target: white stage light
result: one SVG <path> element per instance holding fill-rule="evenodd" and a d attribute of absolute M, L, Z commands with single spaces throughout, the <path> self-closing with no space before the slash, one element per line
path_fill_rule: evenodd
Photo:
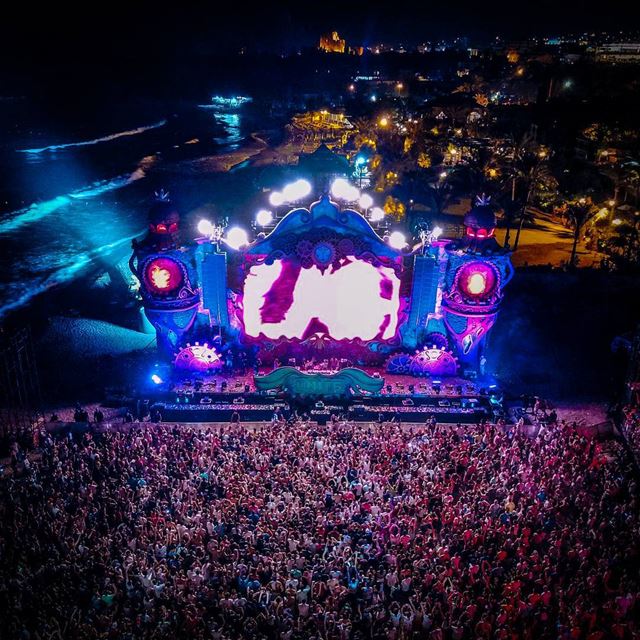
<path fill-rule="evenodd" d="M 266 209 L 262 209 L 257 212 L 256 217 L 256 222 L 258 225 L 263 227 L 269 225 L 273 220 L 273 215 L 271 211 Z"/>
<path fill-rule="evenodd" d="M 373 204 L 373 199 L 369 194 L 365 193 L 364 193 L 360 196 L 359 200 L 359 204 L 362 209 L 369 209 Z"/>
<path fill-rule="evenodd" d="M 197 226 L 198 232 L 204 236 L 210 236 L 213 231 L 213 224 L 209 220 L 203 219 L 199 221 Z"/>
<path fill-rule="evenodd" d="M 371 209 L 370 216 L 370 221 L 373 222 L 378 222 L 384 219 L 385 214 L 384 210 L 380 207 L 373 207 L 375 208 Z"/>
<path fill-rule="evenodd" d="M 399 231 L 395 231 L 390 234 L 388 238 L 388 242 L 391 247 L 395 249 L 400 250 L 406 246 L 407 242 L 404 234 Z"/>
<path fill-rule="evenodd" d="M 282 192 L 274 191 L 269 195 L 269 201 L 271 205 L 276 207 L 281 205 L 285 202 L 285 198 Z"/>
<path fill-rule="evenodd" d="M 247 232 L 243 229 L 238 227 L 234 227 L 227 231 L 226 239 L 226 243 L 232 248 L 237 250 L 244 246 L 248 245 L 248 237 Z"/>

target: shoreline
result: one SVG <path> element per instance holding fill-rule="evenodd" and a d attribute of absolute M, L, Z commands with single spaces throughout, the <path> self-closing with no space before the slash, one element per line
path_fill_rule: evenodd
<path fill-rule="evenodd" d="M 71 288 L 86 292 L 92 289 L 92 284 L 100 275 L 108 270 L 128 255 L 128 248 L 119 247 L 108 255 L 102 256 L 102 260 L 91 262 L 70 280 L 54 283 L 31 297 L 22 304 L 8 311 L 0 320 L 5 327 L 20 327 L 26 324 L 33 325 L 37 317 L 39 323 L 49 317 L 68 314 L 70 310 L 66 294 Z M 196 175 L 206 179 L 207 174 L 218 174 L 231 173 L 233 168 L 243 164 L 270 147 L 264 131 L 250 133 L 237 149 L 229 151 L 222 146 L 220 154 L 207 155 L 191 160 L 184 160 L 165 164 L 161 163 L 149 169 L 144 179 L 139 181 L 135 188 L 153 192 L 163 175 L 171 174 L 179 178 L 187 179 Z M 146 216 L 146 210 L 140 209 L 141 220 Z M 78 300 L 78 307 L 84 307 L 82 300 Z"/>
<path fill-rule="evenodd" d="M 214 154 L 190 160 L 182 161 L 173 166 L 158 167 L 156 172 L 187 173 L 222 173 L 229 172 L 270 148 L 270 143 L 260 136 L 263 132 L 252 132 L 238 148 L 219 154 Z"/>

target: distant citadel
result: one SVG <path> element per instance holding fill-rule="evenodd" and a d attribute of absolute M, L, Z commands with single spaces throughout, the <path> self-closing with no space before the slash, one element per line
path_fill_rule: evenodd
<path fill-rule="evenodd" d="M 319 46 L 319 50 L 329 53 L 338 53 L 342 54 L 347 53 L 354 55 L 363 55 L 364 50 L 362 46 L 347 46 L 346 40 L 340 37 L 337 31 L 324 34 L 320 37 Z"/>

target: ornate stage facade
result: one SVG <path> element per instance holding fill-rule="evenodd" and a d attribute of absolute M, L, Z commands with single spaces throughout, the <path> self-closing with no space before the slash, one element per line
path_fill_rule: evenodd
<path fill-rule="evenodd" d="M 494 324 L 503 298 L 503 289 L 513 275 L 509 252 L 498 245 L 494 237 L 496 222 L 490 202 L 480 198 L 465 217 L 465 236 L 461 239 L 424 241 L 399 250 L 379 235 L 359 211 L 340 207 L 326 195 L 306 208 L 296 207 L 283 217 L 269 234 L 261 233 L 250 243 L 231 243 L 220 234 L 211 233 L 183 245 L 179 239 L 179 216 L 168 199 L 159 199 L 150 212 L 149 232 L 143 241 L 135 243 L 130 265 L 139 282 L 145 313 L 155 329 L 160 357 L 172 365 L 174 379 L 225 375 L 231 380 L 242 370 L 263 371 L 252 382 L 256 393 L 315 398 L 356 398 L 380 395 L 389 385 L 384 378 L 399 376 L 415 379 L 414 392 L 420 379 L 482 379 L 487 337 Z"/>

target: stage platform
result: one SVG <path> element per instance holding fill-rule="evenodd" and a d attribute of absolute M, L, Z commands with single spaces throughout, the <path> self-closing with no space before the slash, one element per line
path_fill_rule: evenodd
<path fill-rule="evenodd" d="M 470 381 L 460 378 L 432 379 L 416 378 L 411 376 L 387 374 L 379 370 L 363 368 L 368 374 L 382 378 L 384 382 L 381 392 L 356 394 L 341 398 L 294 398 L 281 391 L 256 391 L 253 374 L 230 376 L 203 376 L 185 379 L 154 389 L 148 398 L 149 404 L 159 410 L 164 421 L 173 422 L 206 423 L 229 422 L 236 413 L 240 422 L 260 422 L 272 420 L 275 413 L 288 418 L 295 411 L 321 423 L 330 420 L 332 415 L 338 415 L 353 421 L 371 422 L 394 419 L 404 422 L 423 423 L 433 415 L 439 423 L 476 423 L 483 419 L 494 420 L 505 415 L 499 402 L 487 382 Z M 267 371 L 259 371 L 263 376 Z"/>
<path fill-rule="evenodd" d="M 407 396 L 460 397 L 479 396 L 484 391 L 489 392 L 491 387 L 495 387 L 494 380 L 474 381 L 459 377 L 433 378 L 419 378 L 408 375 L 391 374 L 373 367 L 357 367 L 367 374 L 382 378 L 385 384 L 379 394 L 372 394 L 372 396 Z M 204 375 L 176 381 L 162 390 L 177 395 L 207 395 L 214 397 L 255 392 L 254 373 L 239 375 Z M 272 369 L 262 369 L 256 374 L 262 376 L 270 373 Z M 326 371 L 308 368 L 304 373 L 317 373 Z"/>

